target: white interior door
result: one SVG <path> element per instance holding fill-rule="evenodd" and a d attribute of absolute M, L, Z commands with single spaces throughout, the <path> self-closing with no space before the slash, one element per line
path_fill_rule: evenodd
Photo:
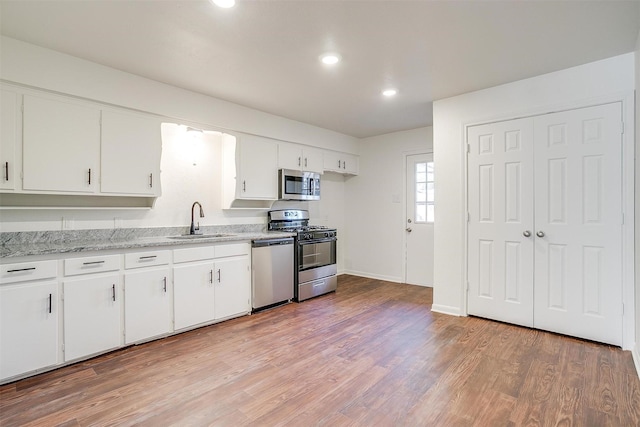
<path fill-rule="evenodd" d="M 535 117 L 535 226 L 536 230 L 535 267 L 535 325 L 539 328 L 617 345 L 622 345 L 622 169 L 621 161 L 622 136 L 621 103 L 604 105 Z"/>
<path fill-rule="evenodd" d="M 416 155 L 408 155 L 406 159 L 407 183 L 407 204 L 406 208 L 407 218 L 405 226 L 406 242 L 406 248 L 405 279 L 406 283 L 427 286 L 433 286 L 433 261 L 434 255 L 433 250 L 433 224 L 435 212 L 434 203 L 434 179 L 433 154 L 418 154 Z"/>
<path fill-rule="evenodd" d="M 469 250 L 468 259 L 468 313 L 525 326 L 533 327 L 533 224 L 534 220 L 533 197 L 533 126 L 530 118 L 471 127 L 468 132 L 469 153 L 468 158 L 469 218 L 468 233 Z"/>
<path fill-rule="evenodd" d="M 617 345 L 622 344 L 622 148 L 621 103 L 615 103 L 534 117 L 470 127 L 468 131 L 468 198 L 469 214 L 468 237 L 468 313 L 476 315 Z"/>

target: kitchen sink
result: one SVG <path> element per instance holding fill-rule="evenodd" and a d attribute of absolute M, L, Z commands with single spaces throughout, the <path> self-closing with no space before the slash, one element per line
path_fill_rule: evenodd
<path fill-rule="evenodd" d="M 220 234 L 188 234 L 176 236 L 170 236 L 167 238 L 174 239 L 184 239 L 188 240 L 195 239 L 216 238 L 223 237 L 231 237 L 235 235 L 233 234 L 222 234 L 218 233 Z"/>

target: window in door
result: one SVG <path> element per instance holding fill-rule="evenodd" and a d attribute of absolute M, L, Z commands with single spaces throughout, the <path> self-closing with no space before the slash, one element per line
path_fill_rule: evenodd
<path fill-rule="evenodd" d="M 430 162 L 421 162 L 415 163 L 414 177 L 415 181 L 415 223 L 433 223 L 435 214 L 434 197 L 434 164 L 431 160 Z"/>

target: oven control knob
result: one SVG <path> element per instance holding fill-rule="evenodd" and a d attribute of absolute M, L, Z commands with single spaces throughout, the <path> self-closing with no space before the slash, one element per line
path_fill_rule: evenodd
<path fill-rule="evenodd" d="M 324 233 L 325 237 L 329 237 L 330 235 L 330 233 L 326 232 L 328 233 Z"/>

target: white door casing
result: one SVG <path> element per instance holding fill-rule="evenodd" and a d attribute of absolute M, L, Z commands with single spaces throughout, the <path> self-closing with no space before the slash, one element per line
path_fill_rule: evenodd
<path fill-rule="evenodd" d="M 534 117 L 469 127 L 468 202 L 469 210 L 468 239 L 468 312 L 472 314 L 617 345 L 622 345 L 622 137 L 621 102 Z M 520 128 L 518 141 L 523 155 L 518 159 L 511 158 L 503 148 L 517 145 L 508 141 L 510 132 Z M 510 289 L 533 300 L 520 306 L 522 313 L 517 312 L 508 297 Z M 522 220 L 512 222 L 514 212 Z M 512 225 L 520 227 L 518 236 Z"/>
<path fill-rule="evenodd" d="M 433 172 L 428 173 L 416 172 L 417 167 L 425 168 L 429 165 L 433 168 L 433 154 L 427 154 L 406 155 L 406 211 L 405 234 L 405 283 L 426 286 L 433 286 L 433 263 L 434 255 L 433 218 L 424 216 L 433 214 L 425 212 L 417 213 L 416 201 L 421 202 L 432 201 L 433 193 L 433 182 L 422 182 L 417 185 L 416 176 L 421 176 L 420 181 L 427 177 L 432 181 Z M 417 192 L 417 187 L 421 184 L 424 188 Z M 427 186 L 432 187 L 427 190 Z"/>

